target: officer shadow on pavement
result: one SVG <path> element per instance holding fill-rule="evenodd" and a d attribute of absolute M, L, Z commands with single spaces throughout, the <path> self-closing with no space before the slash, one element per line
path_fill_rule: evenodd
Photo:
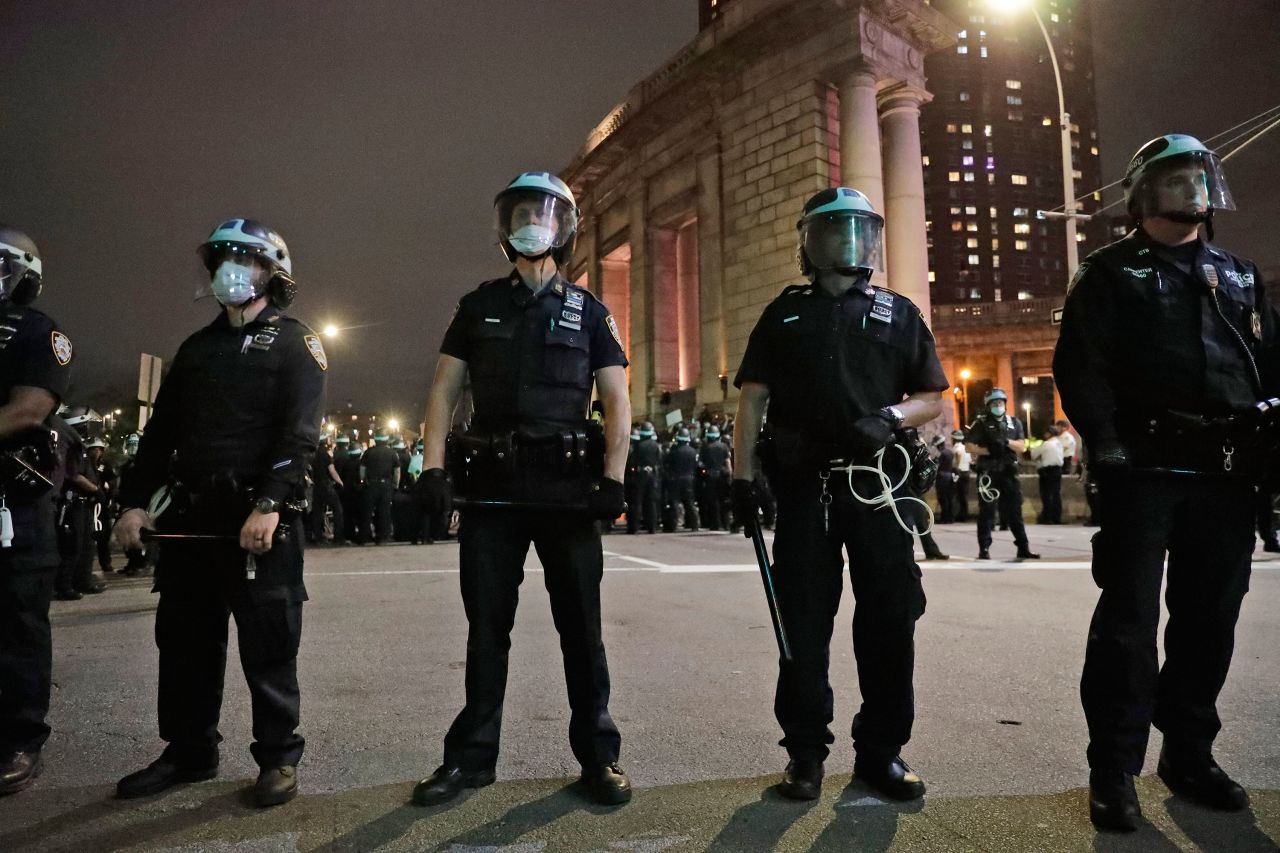
<path fill-rule="evenodd" d="M 919 813 L 926 803 L 921 799 L 904 802 L 885 801 L 862 783 L 851 780 L 833 805 L 833 817 L 810 847 L 810 851 L 886 851 L 892 847 L 899 828 L 899 821 L 902 816 Z"/>
<path fill-rule="evenodd" d="M 593 804 L 588 800 L 584 787 L 578 780 L 574 781 L 541 798 L 514 806 L 500 817 L 455 836 L 438 845 L 439 849 L 450 850 L 457 846 L 466 849 L 477 847 L 487 849 L 500 848 L 514 843 L 528 833 L 551 824 L 576 811 L 584 811 L 599 815 L 616 812 L 618 807 Z"/>
<path fill-rule="evenodd" d="M 1225 812 L 1212 810 L 1172 796 L 1163 801 L 1163 805 L 1169 816 L 1182 832 L 1201 850 L 1229 851 L 1243 853 L 1254 851 L 1277 851 L 1280 846 L 1257 825 L 1256 816 L 1252 808 L 1237 812 Z"/>
<path fill-rule="evenodd" d="M 775 784 L 765 789 L 758 800 L 738 808 L 706 849 L 709 853 L 735 853 L 746 850 L 771 850 L 776 848 L 781 838 L 793 824 L 807 814 L 819 801 L 800 801 L 787 799 L 780 795 Z"/>

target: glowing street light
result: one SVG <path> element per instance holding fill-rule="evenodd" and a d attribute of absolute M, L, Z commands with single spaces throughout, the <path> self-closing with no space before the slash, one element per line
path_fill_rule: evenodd
<path fill-rule="evenodd" d="M 399 423 L 397 419 L 393 418 L 388 421 L 388 428 L 393 431 L 397 430 L 399 427 Z"/>
<path fill-rule="evenodd" d="M 334 324 L 331 323 L 324 326 L 323 333 L 327 338 L 335 338 L 338 336 L 340 329 Z"/>
<path fill-rule="evenodd" d="M 1031 420 L 1032 404 L 1029 402 L 1024 402 L 1022 406 L 1025 414 L 1026 428 L 1026 434 L 1028 439 L 1030 439 L 1032 435 L 1031 430 Z"/>
<path fill-rule="evenodd" d="M 967 384 L 972 375 L 971 371 L 967 368 L 963 368 L 959 374 L 962 381 L 962 415 L 963 425 L 967 427 L 969 418 Z"/>

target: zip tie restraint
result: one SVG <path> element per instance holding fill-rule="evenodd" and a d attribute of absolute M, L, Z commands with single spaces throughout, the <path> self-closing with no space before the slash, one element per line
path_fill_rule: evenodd
<path fill-rule="evenodd" d="M 875 455 L 876 466 L 868 466 L 851 464 L 831 469 L 846 472 L 850 491 L 855 499 L 861 503 L 879 509 L 889 508 L 901 528 L 908 533 L 918 536 L 928 535 L 933 529 L 934 514 L 927 502 L 914 496 L 894 497 L 894 492 L 905 484 L 911 473 L 911 457 L 906 448 L 899 444 L 891 445 L 903 455 L 905 463 L 905 469 L 901 478 L 895 484 L 884 471 L 884 455 L 887 448 L 881 448 Z M 924 508 L 928 522 L 925 530 L 921 531 L 912 525 L 908 525 L 901 515 L 897 505 L 901 502 L 915 502 Z M 853 487 L 853 477 L 856 471 L 875 475 L 881 484 L 881 493 L 871 498 L 864 497 Z"/>

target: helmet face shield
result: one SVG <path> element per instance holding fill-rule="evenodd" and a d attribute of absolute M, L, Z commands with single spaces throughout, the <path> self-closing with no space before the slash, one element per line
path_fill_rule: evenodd
<path fill-rule="evenodd" d="M 207 269 L 203 271 L 195 293 L 195 300 L 212 296 L 223 306 L 237 306 L 242 305 L 265 293 L 266 285 L 275 269 L 254 249 L 238 244 L 223 244 L 214 246 L 204 255 Z"/>
<path fill-rule="evenodd" d="M 12 299 L 21 282 L 29 278 L 37 282 L 41 279 L 41 263 L 39 259 L 14 247 L 0 242 L 0 302 Z"/>
<path fill-rule="evenodd" d="M 882 246 L 883 219 L 873 214 L 841 211 L 816 215 L 806 219 L 800 224 L 800 241 L 806 256 L 813 267 L 820 270 L 833 269 L 841 270 L 858 268 L 883 271 Z"/>
<path fill-rule="evenodd" d="M 1210 152 L 1193 152 L 1153 163 L 1140 178 L 1139 197 L 1145 215 L 1195 216 L 1205 214 L 1210 210 L 1235 210 L 1235 204 L 1218 156 Z"/>
<path fill-rule="evenodd" d="M 501 240 L 507 242 L 521 255 L 535 257 L 565 246 L 573 237 L 578 225 L 576 209 L 570 202 L 548 193 L 536 190 L 516 190 L 502 194 L 495 203 L 495 224 Z"/>

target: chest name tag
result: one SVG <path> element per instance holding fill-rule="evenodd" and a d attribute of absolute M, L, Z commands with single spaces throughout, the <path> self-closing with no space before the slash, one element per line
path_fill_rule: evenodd
<path fill-rule="evenodd" d="M 871 319 L 887 324 L 891 324 L 892 320 L 892 309 L 888 306 L 881 304 L 874 304 L 871 308 L 869 315 Z"/>
<path fill-rule="evenodd" d="M 580 291 L 570 290 L 565 293 L 564 303 L 566 308 L 578 311 L 582 311 L 584 307 L 584 296 Z"/>
<path fill-rule="evenodd" d="M 1125 272 L 1136 278 L 1145 279 L 1149 277 L 1153 271 L 1153 268 L 1136 268 L 1125 266 L 1123 268 Z"/>
<path fill-rule="evenodd" d="M 799 320 L 799 315 L 795 315 L 783 319 L 782 323 L 786 324 Z"/>
<path fill-rule="evenodd" d="M 487 317 L 483 319 L 487 323 L 498 324 L 502 323 L 500 318 L 493 318 Z"/>
<path fill-rule="evenodd" d="M 894 295 L 883 291 L 875 291 L 874 296 L 874 301 L 877 305 L 881 305 L 886 307 L 891 308 L 894 302 Z"/>
<path fill-rule="evenodd" d="M 261 351 L 268 351 L 275 342 L 278 331 L 274 330 L 255 333 L 251 339 L 247 339 L 247 343 L 245 349 L 253 349 Z"/>

